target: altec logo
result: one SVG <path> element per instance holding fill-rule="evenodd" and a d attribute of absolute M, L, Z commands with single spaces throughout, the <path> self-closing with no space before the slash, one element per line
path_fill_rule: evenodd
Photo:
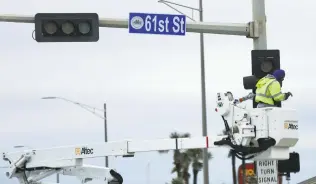
<path fill-rule="evenodd" d="M 285 121 L 284 124 L 284 129 L 297 130 L 298 130 L 298 126 L 297 122 L 299 121 Z"/>
<path fill-rule="evenodd" d="M 88 155 L 93 154 L 93 148 L 81 147 L 83 148 L 75 148 L 75 154 L 78 155 Z"/>

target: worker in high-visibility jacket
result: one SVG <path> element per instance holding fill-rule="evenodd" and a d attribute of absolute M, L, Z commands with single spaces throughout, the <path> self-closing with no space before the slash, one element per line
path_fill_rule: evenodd
<path fill-rule="evenodd" d="M 278 102 L 288 100 L 289 96 L 293 96 L 291 92 L 283 93 L 281 91 L 281 87 L 280 82 L 284 80 L 285 76 L 285 71 L 281 69 L 279 70 L 274 71 L 272 75 L 270 74 L 260 79 L 256 84 L 255 100 L 258 103 L 257 108 L 270 107 L 276 106 L 275 105 L 276 100 Z"/>

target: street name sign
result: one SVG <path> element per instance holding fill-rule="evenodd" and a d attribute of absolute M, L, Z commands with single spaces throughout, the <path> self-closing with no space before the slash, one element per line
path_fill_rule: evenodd
<path fill-rule="evenodd" d="M 278 178 L 277 161 L 275 160 L 258 160 L 256 165 L 257 169 L 258 184 L 278 184 Z"/>
<path fill-rule="evenodd" d="M 150 34 L 168 35 L 172 35 L 185 36 L 186 32 L 186 15 L 162 14 L 140 13 L 130 13 L 129 16 L 129 33 Z"/>

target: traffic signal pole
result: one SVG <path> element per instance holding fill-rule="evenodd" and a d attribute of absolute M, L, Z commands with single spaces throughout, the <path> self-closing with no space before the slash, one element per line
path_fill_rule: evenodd
<path fill-rule="evenodd" d="M 266 27 L 266 23 L 265 6 L 265 1 L 263 0 L 252 0 L 252 12 L 253 20 L 256 21 L 256 22 L 258 26 L 258 30 L 257 30 L 260 36 L 258 38 L 254 38 L 253 41 L 253 49 L 256 50 L 266 50 L 267 48 L 267 42 Z M 254 164 L 255 168 L 255 173 L 258 173 L 256 166 L 257 164 L 255 160 Z"/>
<path fill-rule="evenodd" d="M 267 43 L 266 28 L 266 24 L 265 5 L 265 1 L 263 0 L 253 0 L 252 3 L 253 20 L 257 21 L 258 27 L 258 31 L 260 32 L 260 36 L 258 38 L 254 38 L 253 41 L 253 46 L 254 50 L 266 50 L 267 48 Z"/>
<path fill-rule="evenodd" d="M 208 22 L 202 22 L 202 20 L 199 22 L 186 22 L 186 32 L 197 33 L 219 34 L 224 35 L 228 35 L 243 36 L 253 39 L 253 48 L 256 50 L 266 50 L 267 48 L 266 26 L 265 5 L 265 0 L 252 0 L 253 21 L 246 23 L 230 23 Z M 128 19 L 104 18 L 99 18 L 99 27 L 116 28 L 128 29 L 129 22 Z M 35 23 L 34 16 L 7 15 L 0 15 L 0 22 L 26 23 Z M 205 172 L 204 175 L 208 175 Z"/>

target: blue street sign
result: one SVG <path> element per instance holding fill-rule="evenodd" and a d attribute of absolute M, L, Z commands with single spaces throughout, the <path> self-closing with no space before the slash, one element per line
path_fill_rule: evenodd
<path fill-rule="evenodd" d="M 172 35 L 180 35 L 184 36 L 186 32 L 186 19 L 185 15 L 160 14 L 138 13 L 130 13 L 129 16 L 129 33 L 150 34 Z"/>

